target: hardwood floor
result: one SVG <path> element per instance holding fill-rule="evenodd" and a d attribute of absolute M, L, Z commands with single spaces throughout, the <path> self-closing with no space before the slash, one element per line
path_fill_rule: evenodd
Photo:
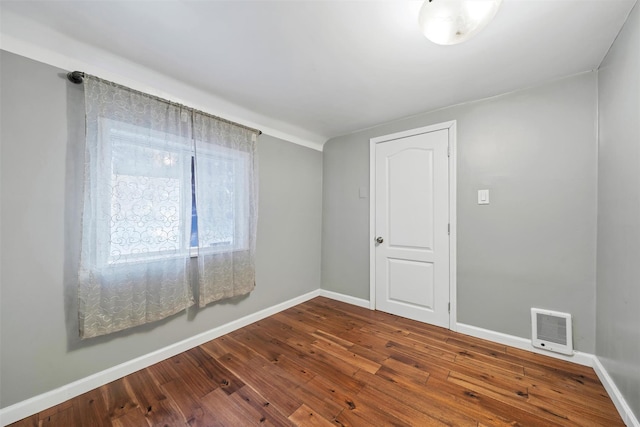
<path fill-rule="evenodd" d="M 280 426 L 437 426 L 444 425 L 467 426 L 620 426 L 624 424 L 593 369 L 459 334 L 440 328 L 322 298 L 316 298 L 70 400 L 12 425 L 16 426 L 234 426 L 257 425 Z"/>

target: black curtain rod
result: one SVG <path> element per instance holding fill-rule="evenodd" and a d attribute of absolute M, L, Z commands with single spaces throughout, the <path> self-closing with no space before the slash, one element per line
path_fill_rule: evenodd
<path fill-rule="evenodd" d="M 218 116 L 213 115 L 203 111 L 199 110 L 162 98 L 152 95 L 109 81 L 102 80 L 109 83 L 121 88 L 144 95 L 153 99 L 173 105 L 185 108 L 203 115 L 249 130 L 261 135 L 262 131 Z M 67 79 L 74 84 L 83 84 L 83 79 L 88 76 L 84 72 L 78 71 L 67 72 Z M 101 80 L 99 78 L 92 76 L 94 78 Z"/>

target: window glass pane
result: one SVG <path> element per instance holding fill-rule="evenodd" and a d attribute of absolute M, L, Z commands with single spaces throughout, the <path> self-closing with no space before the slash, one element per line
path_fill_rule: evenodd
<path fill-rule="evenodd" d="M 199 151 L 197 155 L 197 169 L 198 179 L 197 183 L 198 205 L 198 235 L 200 248 L 209 248 L 217 250 L 225 250 L 240 249 L 246 246 L 247 225 L 246 216 L 248 200 L 245 188 L 245 178 L 247 162 L 245 153 L 219 147 L 203 153 Z"/>
<path fill-rule="evenodd" d="M 191 206 L 192 208 L 191 213 L 192 217 L 191 222 L 191 228 L 190 247 L 198 247 L 198 224 L 196 196 L 195 181 L 195 158 L 191 156 L 191 199 L 192 203 Z"/>
<path fill-rule="evenodd" d="M 178 148 L 174 149 L 163 140 L 164 146 L 153 145 L 153 138 L 144 138 L 128 137 L 121 132 L 113 132 L 111 142 L 110 225 L 110 239 L 108 245 L 108 263 L 119 262 L 156 256 L 181 250 L 182 245 L 184 221 L 182 214 L 183 197 L 184 155 Z"/>

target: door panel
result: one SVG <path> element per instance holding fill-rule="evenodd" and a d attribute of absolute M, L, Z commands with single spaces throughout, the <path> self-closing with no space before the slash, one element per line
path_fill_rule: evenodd
<path fill-rule="evenodd" d="M 449 214 L 448 147 L 448 129 L 436 131 L 377 143 L 375 149 L 376 181 L 375 218 L 376 236 L 383 237 L 383 243 L 377 243 L 375 261 L 376 309 L 440 326 L 449 327 L 449 246 L 448 223 Z"/>
<path fill-rule="evenodd" d="M 430 172 L 433 170 L 433 151 L 415 148 L 409 148 L 390 155 L 387 161 L 389 213 L 389 244 L 394 247 L 433 248 L 433 178 Z M 412 197 L 406 197 L 409 193 Z"/>
<path fill-rule="evenodd" d="M 403 286 L 388 287 L 389 300 L 399 303 L 403 303 L 420 307 L 433 308 L 434 292 L 434 274 L 433 263 L 394 259 L 388 259 L 388 268 L 389 278 L 387 285 L 394 283 L 402 283 Z"/>

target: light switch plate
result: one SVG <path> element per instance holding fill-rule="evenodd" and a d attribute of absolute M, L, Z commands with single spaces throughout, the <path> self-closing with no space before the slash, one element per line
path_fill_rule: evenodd
<path fill-rule="evenodd" d="M 362 198 L 367 198 L 368 196 L 368 191 L 367 187 L 360 187 L 359 190 L 359 197 Z"/>
<path fill-rule="evenodd" d="M 489 191 L 488 189 L 484 189 L 482 190 L 478 190 L 478 204 L 489 204 Z"/>

